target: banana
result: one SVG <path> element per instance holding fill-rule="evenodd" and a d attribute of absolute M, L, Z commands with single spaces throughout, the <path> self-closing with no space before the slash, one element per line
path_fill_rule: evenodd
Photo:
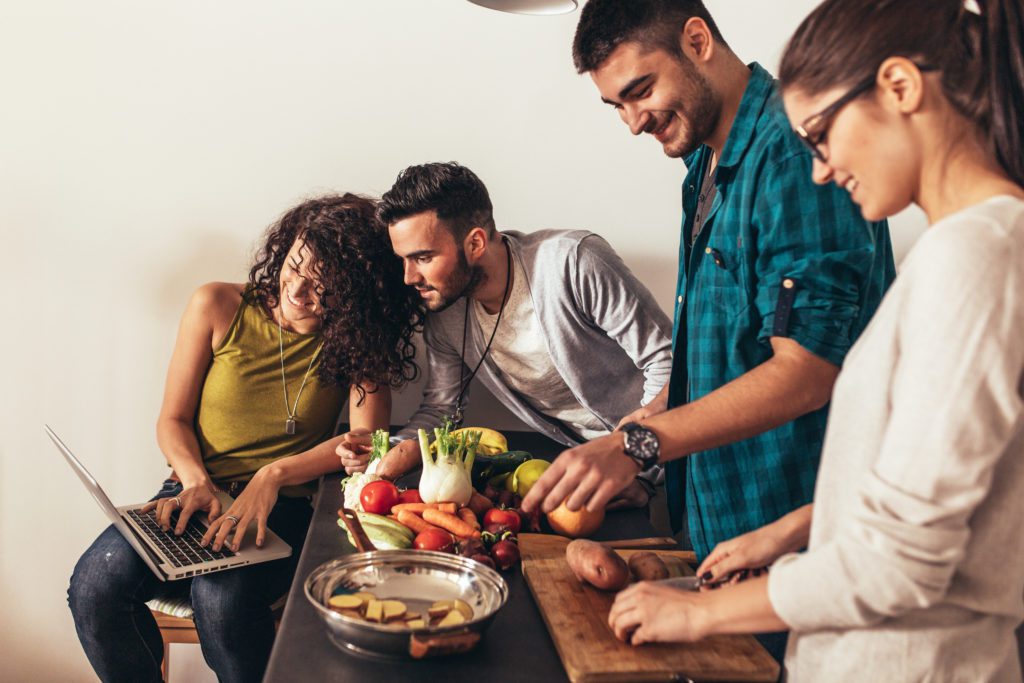
<path fill-rule="evenodd" d="M 452 437 L 464 432 L 476 431 L 481 433 L 481 438 L 476 450 L 477 454 L 492 455 L 506 452 L 508 449 L 506 438 L 499 432 L 490 428 L 476 427 L 464 427 L 451 432 Z M 431 444 L 430 448 L 432 453 L 436 453 L 436 442 Z"/>

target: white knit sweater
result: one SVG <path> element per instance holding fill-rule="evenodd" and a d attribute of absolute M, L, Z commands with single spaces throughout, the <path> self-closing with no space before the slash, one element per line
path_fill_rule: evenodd
<path fill-rule="evenodd" d="M 869 327 L 849 354 L 835 388 L 817 485 L 809 551 L 780 559 L 769 576 L 769 595 L 775 610 L 793 629 L 786 660 L 789 681 L 1021 681 L 1014 630 L 1024 617 L 1024 207 L 1024 201 L 999 196 L 937 222 L 917 243 Z"/>

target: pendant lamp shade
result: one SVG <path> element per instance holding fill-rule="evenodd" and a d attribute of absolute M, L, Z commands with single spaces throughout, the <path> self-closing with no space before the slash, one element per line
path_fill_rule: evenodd
<path fill-rule="evenodd" d="M 579 3 L 575 0 L 468 0 L 480 6 L 501 11 L 520 14 L 539 15 L 549 15 L 569 13 L 577 9 Z"/>

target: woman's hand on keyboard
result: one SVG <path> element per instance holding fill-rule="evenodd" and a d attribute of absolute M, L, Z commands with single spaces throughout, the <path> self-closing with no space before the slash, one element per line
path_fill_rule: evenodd
<path fill-rule="evenodd" d="M 189 520 L 194 513 L 201 510 L 207 512 L 210 521 L 215 519 L 221 514 L 221 505 L 215 494 L 214 485 L 210 484 L 184 488 L 176 497 L 161 498 L 148 504 L 141 509 L 143 513 L 154 510 L 156 521 L 164 531 L 169 530 L 171 525 L 171 517 L 174 512 L 180 510 L 174 529 L 175 534 L 180 535 L 185 529 Z"/>
<path fill-rule="evenodd" d="M 233 535 L 229 546 L 235 552 L 239 551 L 246 529 L 255 522 L 257 528 L 256 545 L 262 547 L 266 534 L 268 517 L 277 500 L 280 486 L 265 467 L 256 473 L 241 493 L 219 519 L 211 523 L 202 540 L 202 545 L 207 546 L 212 540 L 212 550 L 219 551 L 226 544 L 228 536 Z"/>

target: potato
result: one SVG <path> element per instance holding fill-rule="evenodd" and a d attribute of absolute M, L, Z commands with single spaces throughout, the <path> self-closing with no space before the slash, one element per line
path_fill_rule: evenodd
<path fill-rule="evenodd" d="M 399 618 L 405 615 L 407 608 L 403 602 L 396 600 L 384 600 L 382 603 L 382 616 L 384 622 L 389 622 Z"/>
<path fill-rule="evenodd" d="M 361 609 L 364 603 L 364 599 L 356 595 L 338 595 L 330 597 L 328 604 L 330 608 L 345 610 L 353 610 L 357 611 Z"/>
<path fill-rule="evenodd" d="M 437 625 L 440 628 L 452 626 L 457 626 L 465 623 L 466 619 L 458 610 L 453 610 L 447 614 Z"/>
<path fill-rule="evenodd" d="M 378 600 L 371 600 L 367 605 L 365 618 L 369 621 L 378 622 L 378 623 L 383 621 L 383 602 Z"/>
<path fill-rule="evenodd" d="M 634 553 L 630 558 L 628 564 L 629 568 L 638 581 L 655 581 L 669 578 L 669 571 L 665 563 L 656 553 L 650 552 Z"/>
<path fill-rule="evenodd" d="M 442 618 L 448 614 L 454 607 L 453 601 L 447 600 L 443 601 L 437 601 L 432 604 L 428 611 L 428 616 L 432 618 Z"/>
<path fill-rule="evenodd" d="M 464 601 L 457 599 L 453 601 L 453 610 L 457 611 L 467 620 L 472 619 L 473 611 L 471 607 Z"/>
<path fill-rule="evenodd" d="M 578 579 L 605 591 L 618 591 L 629 582 L 629 569 L 625 561 L 614 551 L 598 543 L 582 539 L 578 539 L 569 543 L 566 549 L 566 558 L 570 567 Z"/>

